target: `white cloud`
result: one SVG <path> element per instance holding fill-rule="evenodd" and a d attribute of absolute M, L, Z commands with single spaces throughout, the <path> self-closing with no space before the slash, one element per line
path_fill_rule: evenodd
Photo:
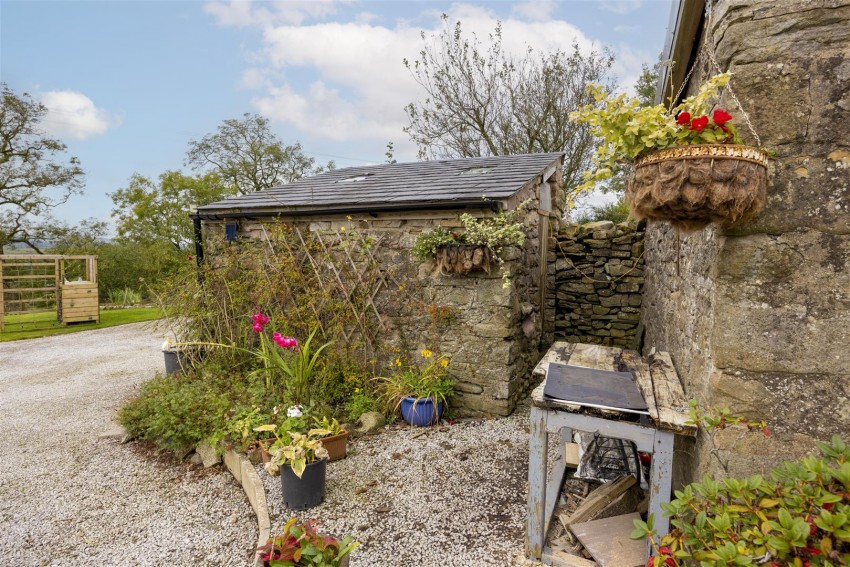
<path fill-rule="evenodd" d="M 621 0 L 619 1 L 604 1 L 599 3 L 599 7 L 604 10 L 610 12 L 621 15 L 626 15 L 640 8 L 643 3 L 642 0 Z"/>
<path fill-rule="evenodd" d="M 554 0 L 530 0 L 530 1 L 519 3 L 512 7 L 512 12 L 522 18 L 533 21 L 543 21 L 551 18 L 556 5 Z"/>
<path fill-rule="evenodd" d="M 414 61 L 423 47 L 419 29 L 399 20 L 393 27 L 372 24 L 367 21 L 355 21 L 347 23 L 325 22 L 301 26 L 290 25 L 264 26 L 263 35 L 267 65 L 277 77 L 286 76 L 287 81 L 279 80 L 252 100 L 258 111 L 276 121 L 290 124 L 304 131 L 336 140 L 354 140 L 358 139 L 395 140 L 399 154 L 414 153 L 402 131 L 407 122 L 404 106 L 422 96 L 422 90 L 402 63 L 404 57 Z M 592 42 L 574 26 L 562 20 L 522 21 L 511 18 L 502 21 L 503 47 L 508 52 L 521 55 L 528 44 L 541 51 L 556 49 L 570 50 L 573 40 L 586 50 L 593 48 Z M 484 43 L 497 25 L 497 17 L 484 8 L 460 4 L 452 7 L 448 21 L 461 20 L 465 32 L 475 32 Z M 429 41 L 444 28 L 438 13 L 432 13 L 430 29 L 424 30 Z M 242 84 L 260 85 L 259 75 L 250 69 L 243 77 Z M 313 77 L 309 85 L 303 86 L 294 79 L 300 71 L 306 71 Z M 263 80 L 268 81 L 271 74 L 265 73 Z"/>
<path fill-rule="evenodd" d="M 41 97 L 41 101 L 47 108 L 44 124 L 45 128 L 52 134 L 61 137 L 69 137 L 81 140 L 85 140 L 93 136 L 105 133 L 110 128 L 120 125 L 121 120 L 110 115 L 107 111 L 97 108 L 91 99 L 79 92 L 66 90 L 45 92 Z"/>
<path fill-rule="evenodd" d="M 204 5 L 204 10 L 215 18 L 218 24 L 223 26 L 244 27 L 255 25 L 272 25 L 283 24 L 300 25 L 308 20 L 325 18 L 336 13 L 336 4 L 340 4 L 340 0 L 281 0 L 256 3 L 251 0 L 231 0 L 227 1 L 217 0 Z"/>

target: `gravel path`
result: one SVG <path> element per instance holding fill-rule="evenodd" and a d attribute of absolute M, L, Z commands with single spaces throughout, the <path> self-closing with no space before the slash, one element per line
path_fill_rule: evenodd
<path fill-rule="evenodd" d="M 523 557 L 526 522 L 529 405 L 527 399 L 511 417 L 487 420 L 463 420 L 455 425 L 425 429 L 394 425 L 379 435 L 361 437 L 349 445 L 349 457 L 329 464 L 325 503 L 297 515 L 302 519 L 317 518 L 323 531 L 338 536 L 351 535 L 364 544 L 352 554 L 351 567 L 399 567 L 410 565 L 450 567 L 508 566 L 531 565 Z M 280 478 L 268 476 L 262 466 L 257 466 L 265 487 L 274 529 L 278 529 L 295 513 L 283 507 Z M 549 448 L 554 456 L 555 444 Z"/>
<path fill-rule="evenodd" d="M 110 428 L 118 405 L 134 392 L 137 385 L 163 369 L 160 334 L 149 322 L 31 340 L 0 343 L 0 527 L 0 565 L 46 565 L 101 566 L 106 565 L 191 566 L 248 565 L 257 537 L 254 515 L 235 480 L 220 467 L 208 471 L 152 456 L 134 445 L 121 445 L 113 439 L 101 439 L 97 436 Z"/>

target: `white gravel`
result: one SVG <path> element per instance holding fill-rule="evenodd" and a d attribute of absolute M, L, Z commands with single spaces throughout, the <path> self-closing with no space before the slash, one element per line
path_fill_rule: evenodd
<path fill-rule="evenodd" d="M 41 565 L 101 566 L 105 565 L 174 566 L 248 565 L 257 539 L 256 521 L 239 485 L 221 466 L 207 471 L 152 455 L 134 444 L 122 445 L 111 439 L 98 439 L 98 435 L 109 429 L 119 404 L 134 392 L 137 385 L 163 369 L 162 333 L 143 323 L 30 340 L 0 343 L 0 520 L 0 565 L 20 566 Z"/>
<path fill-rule="evenodd" d="M 454 425 L 424 429 L 394 425 L 379 435 L 361 437 L 349 444 L 349 457 L 328 465 L 326 499 L 320 506 L 297 513 L 284 508 L 279 477 L 270 477 L 260 464 L 257 469 L 265 485 L 273 529 L 278 529 L 292 516 L 318 519 L 322 531 L 338 536 L 352 535 L 363 544 L 352 556 L 351 567 L 400 567 L 409 565 L 461 567 L 526 565 L 523 556 L 527 506 L 528 420 L 529 406 L 526 400 L 511 417 L 486 420 L 463 420 Z"/>

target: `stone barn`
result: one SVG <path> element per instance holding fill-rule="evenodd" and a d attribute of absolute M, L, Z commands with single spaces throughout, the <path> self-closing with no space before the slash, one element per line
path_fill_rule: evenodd
<path fill-rule="evenodd" d="M 702 0 L 681 0 L 674 5 L 667 54 L 677 63 L 672 75 L 662 79 L 677 92 L 689 68 L 698 60 L 684 93 L 693 92 L 703 79 L 717 72 L 710 59 L 733 74 L 730 85 L 765 147 L 777 152 L 769 167 L 768 202 L 762 214 L 748 223 L 728 230 L 716 226 L 688 235 L 678 234 L 665 223 L 650 222 L 646 232 L 646 285 L 643 298 L 644 349 L 669 350 L 688 395 L 712 406 L 730 408 L 735 414 L 768 421 L 774 436 L 750 435 L 741 439 L 728 429 L 717 433 L 718 452 L 713 455 L 705 435 L 696 446 L 680 447 L 680 456 L 694 456 L 687 481 L 725 465 L 730 474 L 748 474 L 813 450 L 815 441 L 850 433 L 850 131 L 841 125 L 850 124 L 850 0 L 789 0 L 775 3 L 744 0 L 721 0 L 707 3 Z M 749 145 L 757 143 L 727 87 L 719 104 L 735 116 L 742 136 Z"/>
<path fill-rule="evenodd" d="M 554 308 L 554 246 L 559 220 L 563 214 L 563 198 L 559 188 L 563 154 L 552 153 L 390 164 L 339 169 L 260 192 L 239 196 L 200 207 L 193 216 L 197 243 L 204 243 L 208 257 L 214 255 L 210 240 L 262 239 L 268 226 L 283 222 L 301 235 L 311 235 L 331 244 L 341 233 L 367 235 L 376 243 L 373 254 L 392 283 L 376 287 L 373 314 L 387 330 L 385 340 L 411 349 L 433 348 L 451 360 L 449 370 L 456 381 L 455 403 L 465 414 L 508 415 L 528 386 L 531 369 L 554 338 Z M 500 264 L 464 274 L 444 273 L 434 261 L 417 261 L 409 254 L 419 234 L 438 228 L 459 229 L 463 212 L 480 219 L 515 210 L 522 204 L 524 246 L 504 248 Z M 428 314 L 400 316 L 391 308 L 400 301 L 421 304 Z M 438 333 L 434 333 L 434 313 L 444 314 Z"/>

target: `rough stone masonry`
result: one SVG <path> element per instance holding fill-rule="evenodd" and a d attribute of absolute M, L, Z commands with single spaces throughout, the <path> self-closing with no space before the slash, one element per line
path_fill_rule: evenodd
<path fill-rule="evenodd" d="M 643 224 L 625 223 L 615 224 L 609 220 L 580 225 L 568 225 L 562 228 L 557 237 L 556 284 L 557 305 L 555 323 L 555 334 L 558 340 L 626 347 L 633 346 L 641 317 L 642 290 L 644 285 Z"/>

